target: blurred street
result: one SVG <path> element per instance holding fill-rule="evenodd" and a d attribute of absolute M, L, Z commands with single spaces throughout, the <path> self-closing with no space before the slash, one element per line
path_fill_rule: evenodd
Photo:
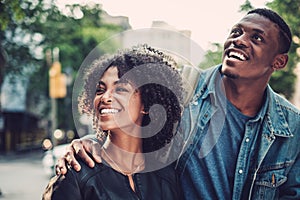
<path fill-rule="evenodd" d="M 43 170 L 42 164 L 42 160 L 43 150 L 37 150 L 27 153 L 8 155 L 0 155 L 0 189 L 2 193 L 0 200 L 39 200 L 47 184 L 49 179 Z"/>

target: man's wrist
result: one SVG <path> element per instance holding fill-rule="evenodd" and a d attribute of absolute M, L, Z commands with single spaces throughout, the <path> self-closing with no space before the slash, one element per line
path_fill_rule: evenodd
<path fill-rule="evenodd" d="M 100 144 L 102 146 L 104 143 L 105 139 L 103 138 L 100 139 L 96 136 L 98 135 L 93 134 L 90 134 L 86 135 L 79 139 L 89 139 Z"/>

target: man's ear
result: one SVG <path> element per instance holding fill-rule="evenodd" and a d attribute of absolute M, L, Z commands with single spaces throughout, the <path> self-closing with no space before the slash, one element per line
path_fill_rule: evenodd
<path fill-rule="evenodd" d="M 288 55 L 286 54 L 280 54 L 276 55 L 276 56 L 273 62 L 272 67 L 275 70 L 279 70 L 285 67 L 288 61 Z"/>

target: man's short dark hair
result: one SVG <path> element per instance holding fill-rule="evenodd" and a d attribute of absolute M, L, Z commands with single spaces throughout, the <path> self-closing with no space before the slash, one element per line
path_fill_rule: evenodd
<path fill-rule="evenodd" d="M 269 9 L 263 8 L 258 8 L 248 12 L 247 15 L 250 14 L 257 14 L 265 17 L 274 23 L 278 25 L 280 30 L 279 37 L 281 46 L 280 49 L 280 53 L 286 53 L 289 51 L 291 44 L 292 39 L 292 35 L 289 27 L 285 21 L 283 20 L 281 16 L 280 16 L 275 12 Z"/>

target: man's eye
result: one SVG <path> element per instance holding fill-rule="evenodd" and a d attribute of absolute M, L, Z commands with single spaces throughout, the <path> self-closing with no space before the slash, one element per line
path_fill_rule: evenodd
<path fill-rule="evenodd" d="M 255 34 L 253 37 L 253 39 L 255 39 L 257 41 L 262 42 L 263 40 L 263 38 L 259 35 Z"/>
<path fill-rule="evenodd" d="M 234 29 L 232 29 L 230 34 L 233 35 L 238 35 L 242 34 L 242 31 L 240 29 L 236 28 Z"/>

